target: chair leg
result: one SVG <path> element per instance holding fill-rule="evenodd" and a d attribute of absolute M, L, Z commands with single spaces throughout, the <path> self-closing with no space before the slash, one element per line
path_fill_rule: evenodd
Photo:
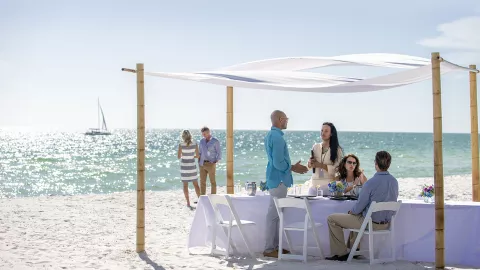
<path fill-rule="evenodd" d="M 370 233 L 369 234 L 369 251 L 370 263 L 371 265 L 374 264 L 374 254 L 373 233 Z M 372 232 L 373 232 L 373 228 L 372 227 Z M 369 229 L 370 231 L 370 228 Z"/>
<path fill-rule="evenodd" d="M 393 231 L 393 229 L 390 233 L 391 243 L 392 261 L 395 261 L 396 259 L 396 252 L 395 239 Z"/>
<path fill-rule="evenodd" d="M 308 238 L 308 223 L 305 223 L 304 231 L 303 248 L 303 262 L 306 263 L 307 261 L 307 254 Z"/>
<path fill-rule="evenodd" d="M 356 253 L 356 251 L 363 235 L 364 231 L 360 231 L 357 235 L 354 243 L 352 247 L 351 248 L 347 261 L 347 262 L 351 262 L 351 261 Z M 349 239 L 346 241 L 350 241 Z"/>
<path fill-rule="evenodd" d="M 236 250 L 235 244 L 232 238 L 230 238 L 230 245 L 232 252 L 232 254 L 234 254 L 238 253 L 237 248 Z"/>
<path fill-rule="evenodd" d="M 252 259 L 256 261 L 256 257 L 254 253 L 250 247 L 250 246 L 247 239 L 242 227 L 240 223 L 238 226 L 238 227 L 240 234 L 246 246 L 247 250 L 252 258 Z"/>
<path fill-rule="evenodd" d="M 324 260 L 324 255 L 322 249 L 321 242 L 319 238 L 316 229 L 317 231 L 317 227 L 313 226 L 312 230 L 314 237 L 315 240 L 318 248 L 319 250 L 320 255 L 320 259 Z"/>
<path fill-rule="evenodd" d="M 283 228 L 283 224 L 282 219 L 280 219 L 279 230 L 279 245 L 278 256 L 278 260 L 282 260 L 283 254 L 283 235 L 284 231 Z"/>
<path fill-rule="evenodd" d="M 226 251 L 226 258 L 228 259 L 230 254 L 231 238 L 231 228 L 233 227 L 229 226 L 228 228 L 227 235 L 227 241 L 226 246 L 227 244 Z"/>
<path fill-rule="evenodd" d="M 211 230 L 212 236 L 212 245 L 211 252 L 213 255 L 215 248 L 216 250 L 216 224 L 214 224 L 216 223 L 212 224 Z"/>
<path fill-rule="evenodd" d="M 293 253 L 292 242 L 290 237 L 288 233 L 288 230 L 284 230 L 285 235 L 289 249 L 290 253 Z"/>

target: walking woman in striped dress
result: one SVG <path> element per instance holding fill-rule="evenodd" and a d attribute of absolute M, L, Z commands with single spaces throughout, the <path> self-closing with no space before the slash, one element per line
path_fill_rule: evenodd
<path fill-rule="evenodd" d="M 198 178 L 197 169 L 196 165 L 195 158 L 199 158 L 199 152 L 198 145 L 192 141 L 192 135 L 188 130 L 184 130 L 181 136 L 183 142 L 179 144 L 178 151 L 178 159 L 181 159 L 180 164 L 181 180 L 183 183 L 183 189 L 188 208 L 193 209 L 190 204 L 189 195 L 189 187 L 188 183 L 191 182 L 193 183 L 197 197 L 201 196 L 200 195 L 200 189 L 198 183 Z"/>

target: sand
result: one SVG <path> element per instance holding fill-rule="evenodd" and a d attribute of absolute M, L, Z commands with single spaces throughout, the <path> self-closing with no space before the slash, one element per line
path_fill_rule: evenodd
<path fill-rule="evenodd" d="M 257 263 L 245 258 L 231 258 L 227 260 L 223 257 L 210 256 L 207 249 L 201 255 L 189 255 L 186 246 L 188 233 L 195 211 L 186 209 L 182 191 L 146 192 L 146 252 L 139 255 L 135 251 L 136 201 L 136 192 L 90 195 L 0 199 L 0 269 L 289 269 L 294 268 L 298 270 L 311 269 L 431 269 L 432 264 L 416 262 L 416 263 L 402 261 L 370 267 L 367 262 L 346 263 L 323 261 L 312 259 L 307 263 L 297 262 L 278 262 L 274 259 L 263 258 L 260 253 Z M 467 176 L 445 177 L 445 196 L 447 200 L 471 200 L 471 177 Z M 433 185 L 433 178 L 422 179 L 400 179 L 400 198 L 417 198 L 419 187 L 424 183 Z M 225 188 L 220 188 L 218 192 L 224 192 Z M 458 267 L 454 269 L 470 269 Z"/>

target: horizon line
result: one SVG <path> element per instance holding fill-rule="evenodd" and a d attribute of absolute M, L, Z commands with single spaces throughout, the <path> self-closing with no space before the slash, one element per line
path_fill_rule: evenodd
<path fill-rule="evenodd" d="M 18 126 L 7 126 L 3 127 L 0 127 L 0 131 L 5 130 L 22 130 L 41 131 L 72 132 L 85 132 L 78 129 L 62 129 L 57 127 L 45 128 L 34 127 Z M 361 131 L 355 130 L 338 130 L 338 132 L 349 132 L 366 133 L 370 132 L 377 133 L 402 133 L 425 134 L 433 134 L 433 132 L 417 131 L 371 131 L 365 130 Z M 201 130 L 198 128 L 160 128 L 155 127 L 151 128 L 146 128 L 145 131 L 152 130 L 171 130 L 180 131 L 185 129 L 190 130 L 197 131 Z M 320 130 L 296 129 L 286 129 L 286 132 L 320 132 Z M 271 129 L 253 129 L 238 128 L 233 131 L 268 131 Z M 109 129 L 109 131 L 120 130 L 134 130 L 137 128 L 127 128 L 124 127 L 120 128 L 115 128 Z M 469 132 L 443 132 L 443 134 L 472 134 Z M 226 128 L 209 128 L 213 131 L 226 131 Z"/>

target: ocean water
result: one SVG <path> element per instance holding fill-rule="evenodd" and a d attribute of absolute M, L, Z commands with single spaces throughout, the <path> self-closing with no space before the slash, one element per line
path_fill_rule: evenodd
<path fill-rule="evenodd" d="M 121 191 L 136 190 L 136 130 L 113 130 L 113 135 L 94 137 L 72 132 L 31 132 L 7 130 L 0 130 L 0 197 L 85 194 L 92 193 L 108 193 Z M 390 152 L 393 159 L 390 172 L 398 178 L 433 177 L 433 134 L 411 133 L 343 132 L 339 132 L 340 143 L 346 153 L 354 153 L 360 158 L 360 162 L 368 177 L 374 174 L 374 156 L 377 151 L 385 150 Z M 177 149 L 181 130 L 146 130 L 146 189 L 151 190 L 163 190 L 176 189 L 181 187 Z M 266 162 L 263 139 L 267 131 L 234 131 L 234 178 L 236 183 L 265 180 Z M 456 175 L 469 174 L 471 170 L 470 134 L 444 134 L 443 141 L 444 175 Z M 308 160 L 312 145 L 319 140 L 320 132 L 287 131 L 285 137 L 289 145 L 292 162 L 301 160 L 303 164 Z M 223 149 L 223 161 L 217 167 L 217 185 L 226 185 L 225 142 L 225 131 L 214 131 L 214 136 L 220 140 Z M 302 183 L 310 178 L 310 174 L 294 175 L 295 182 Z M 192 131 L 194 137 L 198 142 L 201 138 L 199 132 Z"/>

